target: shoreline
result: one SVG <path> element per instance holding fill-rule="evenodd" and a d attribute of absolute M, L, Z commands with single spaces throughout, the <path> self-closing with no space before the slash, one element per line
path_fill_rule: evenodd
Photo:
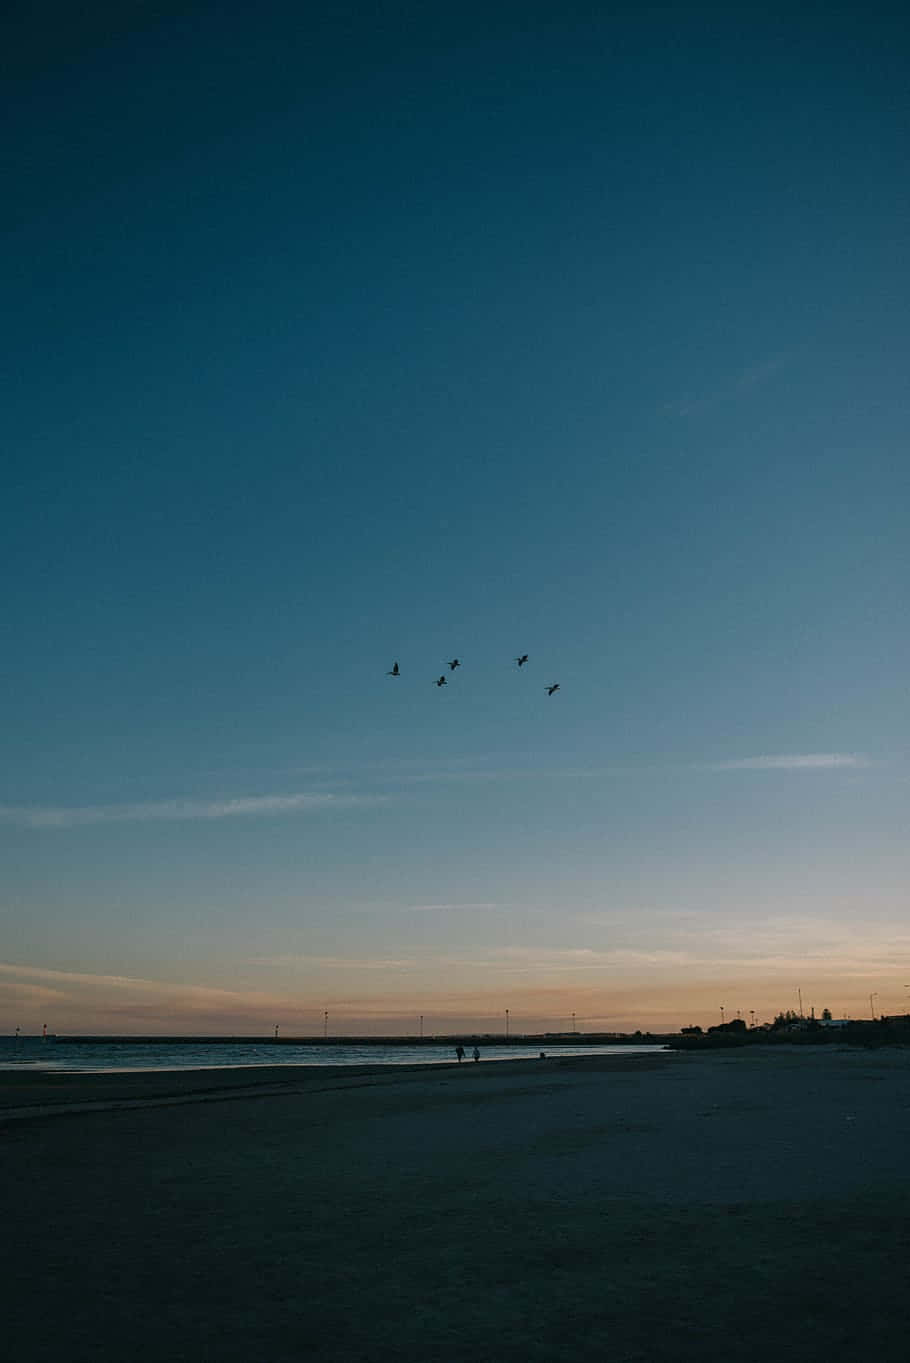
<path fill-rule="evenodd" d="M 555 1056 L 544 1059 L 525 1057 L 474 1062 L 440 1061 L 422 1063 L 342 1065 L 257 1065 L 96 1071 L 0 1069 L 0 1121 L 115 1107 L 119 1104 L 156 1105 L 290 1095 L 325 1090 L 459 1073 L 481 1083 L 495 1073 L 541 1075 L 583 1068 L 590 1073 L 614 1072 L 632 1067 L 642 1069 L 673 1062 L 673 1052 L 655 1049 L 653 1054 L 638 1053 L 621 1056 Z"/>

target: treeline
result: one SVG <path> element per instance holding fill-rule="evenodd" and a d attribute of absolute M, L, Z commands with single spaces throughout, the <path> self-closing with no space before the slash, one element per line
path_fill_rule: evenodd
<path fill-rule="evenodd" d="M 704 1033 L 700 1027 L 683 1027 L 679 1039 L 669 1042 L 675 1049 L 705 1049 L 722 1047 L 777 1044 L 795 1044 L 822 1045 L 836 1043 L 869 1046 L 894 1045 L 910 1045 L 910 1015 L 878 1018 L 874 1020 L 851 1020 L 841 1027 L 825 1026 L 831 1014 L 826 1009 L 827 1019 L 806 1018 L 789 1011 L 779 1013 L 772 1024 L 750 1028 L 739 1018 L 710 1027 Z"/>

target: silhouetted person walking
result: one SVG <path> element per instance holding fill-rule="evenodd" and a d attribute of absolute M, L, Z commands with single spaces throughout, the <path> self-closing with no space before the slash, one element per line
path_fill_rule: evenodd
<path fill-rule="evenodd" d="M 473 1049 L 473 1061 L 478 1062 L 480 1058 L 480 1053 L 478 1048 L 476 1045 Z"/>
<path fill-rule="evenodd" d="M 456 1047 L 456 1056 L 459 1063 L 461 1063 L 465 1056 L 465 1052 L 464 1048 L 460 1043 Z"/>

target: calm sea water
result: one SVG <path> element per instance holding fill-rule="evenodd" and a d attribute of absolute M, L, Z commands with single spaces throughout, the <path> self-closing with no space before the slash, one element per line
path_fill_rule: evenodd
<path fill-rule="evenodd" d="M 192 1069 L 249 1066 L 329 1066 L 375 1064 L 392 1065 L 452 1062 L 455 1058 L 453 1045 L 312 1045 L 237 1043 L 194 1045 L 106 1043 L 56 1045 L 53 1039 L 0 1037 L 0 1069 L 26 1069 L 62 1072 L 94 1072 Z M 548 1057 L 583 1055 L 624 1055 L 656 1052 L 666 1048 L 655 1044 L 599 1046 L 562 1044 L 550 1046 L 524 1045 L 504 1046 L 479 1046 L 482 1061 L 536 1058 L 542 1048 Z"/>

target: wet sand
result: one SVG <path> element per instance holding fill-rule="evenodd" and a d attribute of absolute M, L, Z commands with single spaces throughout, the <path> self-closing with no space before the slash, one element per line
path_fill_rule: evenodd
<path fill-rule="evenodd" d="M 0 1239 L 5 1355 L 15 1360 L 154 1361 L 369 1363 L 550 1363 L 811 1360 L 906 1360 L 910 1328 L 910 1051 L 773 1050 L 382 1068 L 218 1070 L 130 1075 L 0 1076 L 0 1142 L 5 1233 Z"/>

